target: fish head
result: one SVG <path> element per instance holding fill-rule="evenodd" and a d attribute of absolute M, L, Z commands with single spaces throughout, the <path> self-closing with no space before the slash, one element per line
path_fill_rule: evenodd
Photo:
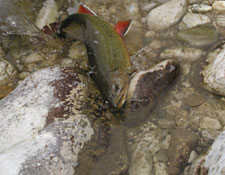
<path fill-rule="evenodd" d="M 110 103 L 113 107 L 118 109 L 122 107 L 124 104 L 125 103 L 128 90 L 129 85 L 128 76 L 128 75 L 121 73 L 114 73 L 114 75 L 109 78 L 110 82 L 109 90 L 108 91 L 109 97 L 108 99 Z"/>

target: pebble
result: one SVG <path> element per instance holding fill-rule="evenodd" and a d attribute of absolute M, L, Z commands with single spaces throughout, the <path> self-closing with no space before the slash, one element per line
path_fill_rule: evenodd
<path fill-rule="evenodd" d="M 193 151 L 192 150 L 189 158 L 188 163 L 190 163 L 194 162 L 198 155 L 194 150 Z"/>
<path fill-rule="evenodd" d="M 208 16 L 201 14 L 195 14 L 190 12 L 188 13 L 183 17 L 182 21 L 179 26 L 179 29 L 182 30 L 189 28 L 197 27 L 198 26 L 210 24 L 211 22 L 210 18 Z"/>
<path fill-rule="evenodd" d="M 166 137 L 162 142 L 162 148 L 167 149 L 168 149 L 171 141 L 171 135 L 167 135 Z"/>
<path fill-rule="evenodd" d="M 212 7 L 206 4 L 193 4 L 191 8 L 192 12 L 198 13 L 207 12 L 208 12 L 212 10 Z"/>
<path fill-rule="evenodd" d="M 43 57 L 36 53 L 33 53 L 31 54 L 26 58 L 24 63 L 27 64 L 36 63 L 40 62 L 44 60 Z"/>
<path fill-rule="evenodd" d="M 168 154 L 167 150 L 163 149 L 162 149 L 158 152 L 157 152 L 154 158 L 154 162 L 161 162 L 166 163 L 168 160 Z"/>
<path fill-rule="evenodd" d="M 213 5 L 212 3 L 212 8 L 214 11 L 223 12 L 225 11 L 225 1 L 214 1 Z"/>
<path fill-rule="evenodd" d="M 17 74 L 17 71 L 15 69 L 9 62 L 3 60 L 1 61 L 0 62 L 0 85 L 5 85 L 13 80 Z"/>
<path fill-rule="evenodd" d="M 184 99 L 184 103 L 188 105 L 188 106 L 195 107 L 196 107 L 202 104 L 207 100 L 200 95 L 201 94 L 194 93 L 192 94 L 189 95 L 189 96 Z"/>
<path fill-rule="evenodd" d="M 46 0 L 44 4 L 37 17 L 36 22 L 37 23 L 35 23 L 38 28 L 41 29 L 46 25 L 50 25 L 48 24 L 56 22 L 57 18 L 59 14 L 57 4 L 55 0 Z"/>
<path fill-rule="evenodd" d="M 173 47 L 165 49 L 160 55 L 160 58 L 166 59 L 171 58 L 171 59 L 175 58 L 183 62 L 183 61 L 188 62 L 193 62 L 199 59 L 203 55 L 203 51 L 200 49 L 188 47 L 182 46 L 173 46 Z"/>
<path fill-rule="evenodd" d="M 187 3 L 186 0 L 171 0 L 155 8 L 149 12 L 147 19 L 147 23 L 150 30 L 159 31 L 165 30 L 169 28 L 175 24 L 182 18 L 186 11 L 186 7 Z"/>
<path fill-rule="evenodd" d="M 193 28 L 180 31 L 177 34 L 177 39 L 181 41 L 183 41 L 187 43 L 191 46 L 197 48 L 209 47 L 210 46 L 216 43 L 218 39 L 218 35 L 217 33 L 213 28 L 209 27 L 197 27 Z"/>
<path fill-rule="evenodd" d="M 225 14 L 219 14 L 216 19 L 216 21 L 218 25 L 218 26 L 223 27 L 225 27 Z"/>
<path fill-rule="evenodd" d="M 204 129 L 213 129 L 218 130 L 222 128 L 221 124 L 220 123 L 217 119 L 213 118 L 205 117 L 200 121 L 200 127 Z"/>

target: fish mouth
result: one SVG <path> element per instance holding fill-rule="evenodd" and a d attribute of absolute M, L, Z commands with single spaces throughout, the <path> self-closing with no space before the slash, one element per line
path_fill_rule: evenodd
<path fill-rule="evenodd" d="M 113 106 L 118 109 L 120 109 L 124 104 L 126 100 L 128 89 L 128 85 L 126 85 L 123 89 L 121 94 L 120 92 L 120 94 L 116 99 L 113 104 L 115 104 Z"/>

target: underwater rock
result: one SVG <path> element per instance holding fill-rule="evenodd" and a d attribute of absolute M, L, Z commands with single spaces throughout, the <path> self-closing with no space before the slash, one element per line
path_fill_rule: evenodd
<path fill-rule="evenodd" d="M 172 138 L 168 151 L 168 155 L 170 163 L 168 169 L 169 174 L 179 174 L 184 168 L 188 163 L 188 160 L 190 156 L 192 150 L 197 146 L 198 142 L 199 139 L 197 135 L 194 134 L 190 131 L 182 129 L 177 129 L 173 131 L 172 132 Z"/>
<path fill-rule="evenodd" d="M 168 58 L 170 59 L 175 58 L 180 61 L 185 62 L 183 61 L 188 62 L 193 62 L 200 58 L 203 54 L 203 51 L 200 49 L 188 47 L 177 46 L 173 46 L 175 47 L 168 48 L 163 51 L 160 55 L 160 58 L 168 59 Z"/>
<path fill-rule="evenodd" d="M 205 66 L 201 73 L 203 80 L 203 84 L 205 88 L 211 92 L 216 94 L 225 96 L 225 45 L 221 46 L 223 47 L 217 49 L 209 54 L 206 60 L 207 62 L 207 66 Z"/>
<path fill-rule="evenodd" d="M 176 77 L 178 73 L 178 66 L 174 61 L 170 60 L 166 60 L 162 62 L 145 71 L 140 71 L 135 74 L 132 78 L 130 82 L 127 98 L 127 102 L 126 107 L 124 114 L 125 118 L 125 124 L 129 126 L 134 126 L 141 123 L 148 115 L 152 108 L 156 102 L 157 97 L 166 89 Z"/>
<path fill-rule="evenodd" d="M 193 4 L 191 8 L 192 12 L 197 13 L 207 12 L 212 10 L 212 7 L 206 4 L 202 4 L 204 3 L 200 4 Z"/>
<path fill-rule="evenodd" d="M 225 10 L 225 1 L 221 1 L 223 0 L 219 1 L 221 0 L 217 1 L 213 1 L 215 2 L 212 4 L 212 9 L 219 12 L 224 12 Z"/>
<path fill-rule="evenodd" d="M 188 13 L 183 17 L 182 21 L 179 26 L 179 29 L 183 30 L 184 29 L 195 27 L 199 26 L 204 25 L 210 24 L 211 21 L 209 17 L 205 15 L 201 14 L 195 14 L 190 12 Z"/>
<path fill-rule="evenodd" d="M 181 41 L 183 41 L 187 43 L 193 47 L 199 48 L 208 47 L 216 43 L 218 39 L 218 36 L 217 31 L 210 27 L 194 27 L 194 28 L 183 30 L 178 32 L 177 35 L 177 39 Z"/>
<path fill-rule="evenodd" d="M 1 61 L 0 62 L 0 86 L 2 85 L 6 85 L 7 83 L 12 82 L 15 77 L 17 73 L 17 71 L 15 69 L 9 62 L 3 60 Z"/>
<path fill-rule="evenodd" d="M 57 18 L 59 14 L 57 4 L 55 0 L 46 0 L 44 4 L 38 15 L 37 20 L 36 18 L 36 23 L 35 23 L 38 28 L 41 29 L 46 25 L 50 25 L 48 24 L 53 23 L 58 20 L 57 19 Z"/>
<path fill-rule="evenodd" d="M 218 26 L 223 27 L 225 27 L 225 14 L 219 14 L 216 19 L 216 21 L 218 25 Z"/>
<path fill-rule="evenodd" d="M 169 28 L 178 22 L 186 12 L 186 7 L 187 3 L 186 0 L 171 0 L 157 7 L 150 11 L 147 17 L 147 23 L 150 30 L 161 31 Z"/>
<path fill-rule="evenodd" d="M 80 174 L 85 175 L 89 175 L 91 170 L 94 165 L 96 158 L 102 154 L 107 147 L 109 142 L 109 134 L 110 130 L 109 122 L 111 115 L 104 104 L 100 94 L 91 79 L 73 69 L 56 67 L 41 70 L 28 77 L 9 95 L 0 101 L 0 157 L 0 164 L 1 174 L 9 175 L 26 174 L 46 174 L 53 175 L 57 174 L 68 175 Z"/>

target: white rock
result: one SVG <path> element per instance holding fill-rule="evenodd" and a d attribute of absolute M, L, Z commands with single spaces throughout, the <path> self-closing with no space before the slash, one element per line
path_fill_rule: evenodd
<path fill-rule="evenodd" d="M 38 28 L 41 29 L 46 25 L 49 25 L 51 23 L 56 22 L 58 15 L 59 14 L 57 5 L 55 0 L 47 0 L 44 4 L 43 8 L 40 11 L 36 20 L 36 23 L 35 23 Z"/>
<path fill-rule="evenodd" d="M 180 61 L 184 61 L 191 62 L 195 61 L 200 58 L 203 54 L 203 51 L 200 49 L 188 47 L 184 47 L 177 46 L 169 48 L 168 48 L 163 51 L 160 55 L 160 58 L 166 59 L 171 58 L 171 59 L 175 58 L 179 60 Z"/>
<path fill-rule="evenodd" d="M 215 1 L 212 5 L 212 9 L 216 11 L 222 12 L 225 11 L 225 1 Z"/>
<path fill-rule="evenodd" d="M 208 16 L 201 14 L 195 14 L 190 12 L 188 13 L 183 17 L 182 22 L 179 27 L 181 28 L 179 29 L 185 29 L 195 27 L 197 26 L 209 24 L 211 21 Z"/>
<path fill-rule="evenodd" d="M 224 44 L 220 50 L 220 48 L 209 54 L 207 58 L 208 65 L 205 67 L 201 73 L 202 74 L 204 87 L 208 90 L 214 93 L 225 96 L 225 46 Z"/>
<path fill-rule="evenodd" d="M 208 174 L 211 175 L 224 175 L 225 173 L 225 146 L 224 148 L 225 142 L 225 131 L 223 131 L 216 139 L 213 144 L 209 150 L 209 152 L 205 159 L 205 163 L 204 167 L 207 168 L 208 168 Z"/>
<path fill-rule="evenodd" d="M 36 72 L 28 77 L 9 95 L 0 101 L 0 175 L 13 175 L 24 174 L 75 175 L 75 168 L 78 164 L 78 155 L 84 146 L 85 143 L 91 139 L 95 132 L 87 115 L 82 113 L 81 106 L 86 103 L 83 100 L 87 99 L 87 90 L 89 92 L 91 86 L 87 86 L 89 80 L 82 75 L 77 73 L 74 69 L 49 68 Z M 94 105 L 97 105 L 96 100 Z"/>
<path fill-rule="evenodd" d="M 190 163 L 194 162 L 198 155 L 195 151 L 192 151 L 189 158 L 188 163 Z"/>
<path fill-rule="evenodd" d="M 206 129 L 221 129 L 222 126 L 221 126 L 220 122 L 216 119 L 214 118 L 204 117 L 200 122 L 200 127 Z"/>
<path fill-rule="evenodd" d="M 11 81 L 11 79 L 15 77 L 16 73 L 17 73 L 15 69 L 11 64 L 6 61 L 2 60 L 4 61 L 0 61 L 0 85 L 4 85 Z"/>
<path fill-rule="evenodd" d="M 166 3 L 157 7 L 150 11 L 150 12 L 148 15 L 148 16 L 147 22 L 149 29 L 159 31 L 157 30 L 161 31 L 167 29 L 177 23 L 182 17 L 186 11 L 186 7 L 187 3 L 186 0 L 171 0 Z"/>
<path fill-rule="evenodd" d="M 197 12 L 198 13 L 211 11 L 212 9 L 212 7 L 206 4 L 193 4 L 191 8 L 192 12 Z"/>

